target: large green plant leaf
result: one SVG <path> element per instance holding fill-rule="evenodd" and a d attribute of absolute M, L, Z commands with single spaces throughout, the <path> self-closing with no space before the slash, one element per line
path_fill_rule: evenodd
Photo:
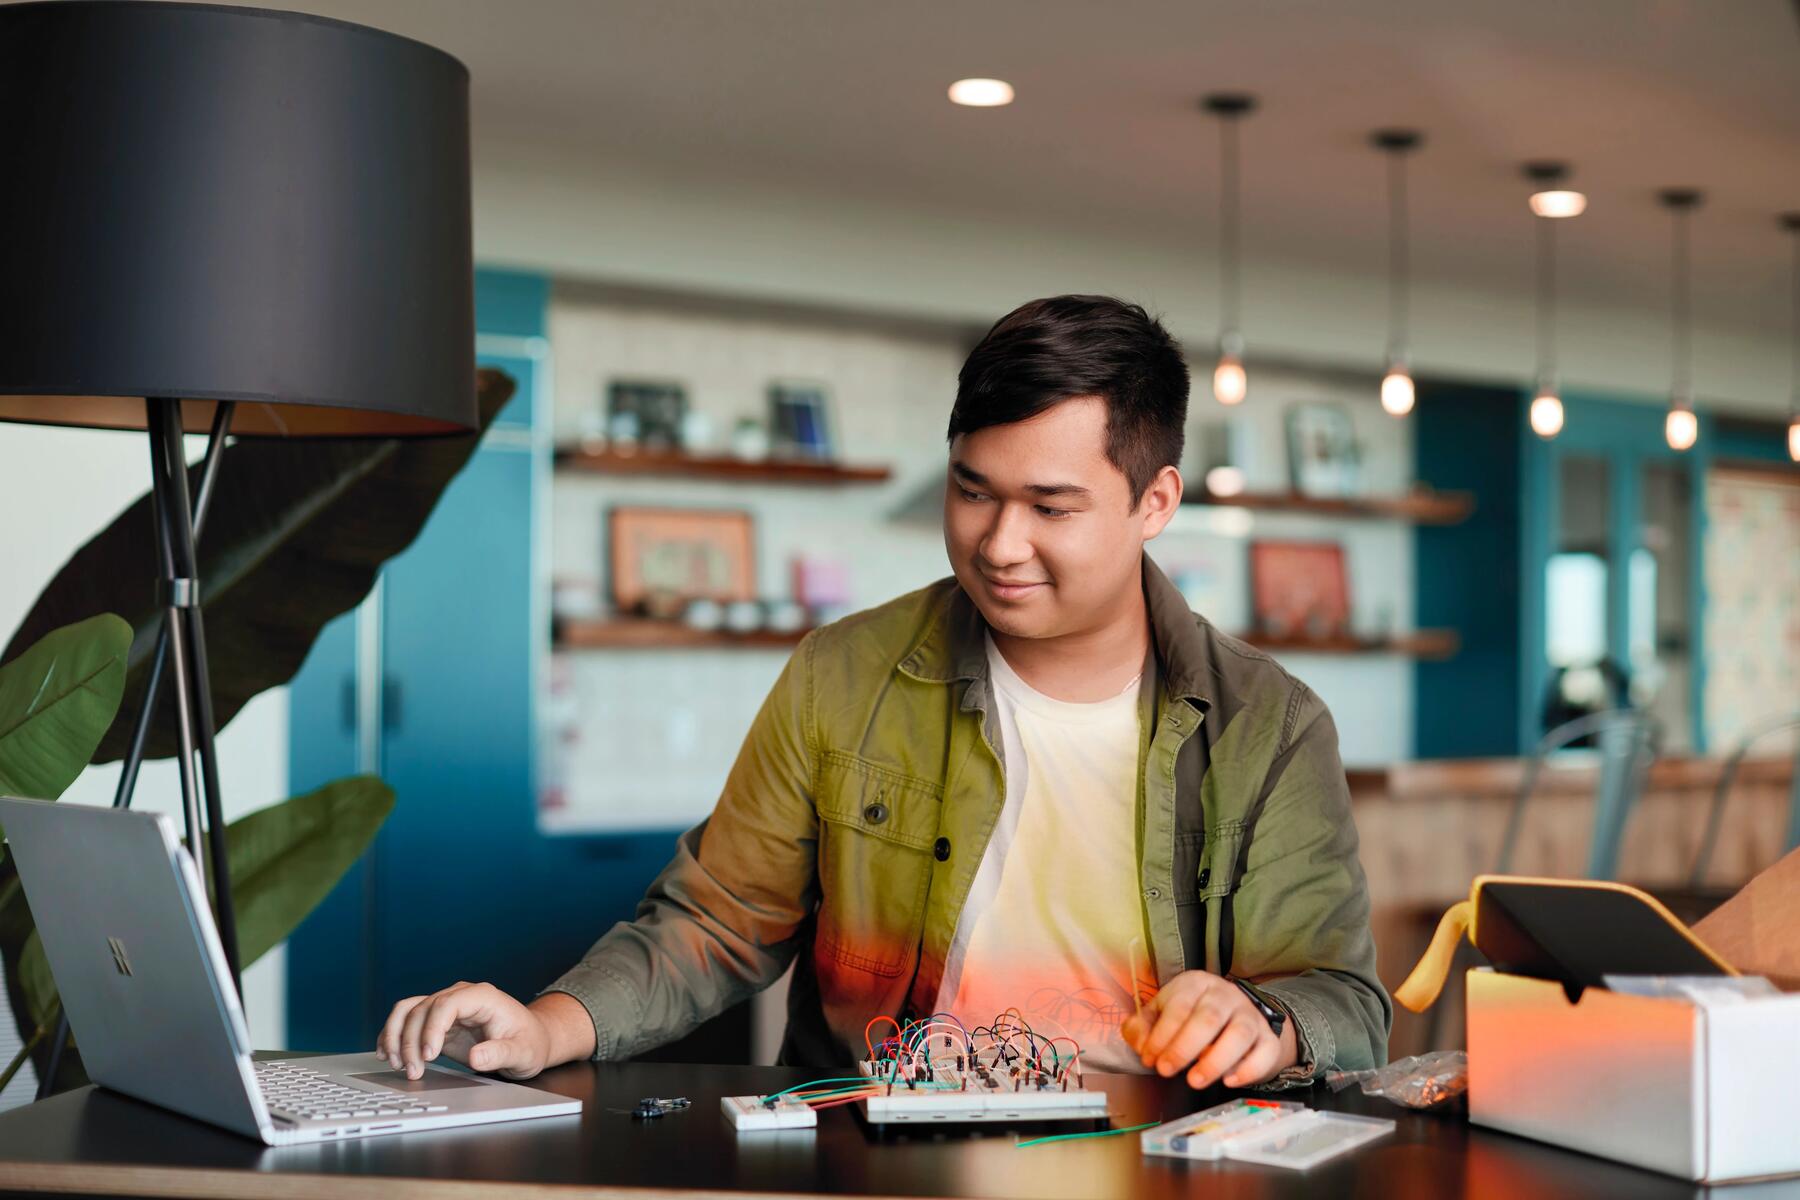
<path fill-rule="evenodd" d="M 334 781 L 317 790 L 248 815 L 227 826 L 227 843 L 234 909 L 237 916 L 241 965 L 247 966 L 289 937 L 369 847 L 395 804 L 394 792 L 375 776 L 355 776 Z M 42 1023 L 53 1018 L 57 991 L 38 935 L 33 928 L 23 942 L 16 969 L 26 1006 L 16 1021 L 24 1040 Z"/>
<path fill-rule="evenodd" d="M 222 729 L 251 697 L 293 678 L 324 625 L 366 597 L 382 564 L 413 542 L 447 485 L 475 451 L 479 437 L 474 433 L 446 438 L 325 440 L 245 439 L 224 449 L 199 555 L 201 588 L 216 725 Z M 45 589 L 0 658 L 3 663 L 51 629 L 104 612 L 120 613 L 133 629 L 124 702 L 93 760 L 116 760 L 125 754 L 154 652 L 160 614 L 154 593 L 160 571 L 147 494 L 74 554 Z M 513 392 L 514 384 L 504 373 L 485 368 L 478 375 L 480 424 L 484 431 Z M 177 754 L 170 687 L 166 687 L 146 748 L 150 758 Z M 191 469 L 191 488 L 198 490 L 198 466 Z"/>
<path fill-rule="evenodd" d="M 118 712 L 126 677 L 125 663 L 134 632 L 124 620 L 110 613 L 103 613 L 47 633 L 0 668 L 0 794 L 54 800 L 82 772 Z"/>

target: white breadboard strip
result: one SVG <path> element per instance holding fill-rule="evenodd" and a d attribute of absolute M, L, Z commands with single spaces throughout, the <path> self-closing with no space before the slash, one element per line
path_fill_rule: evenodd
<path fill-rule="evenodd" d="M 1261 1100 L 1241 1100 L 1215 1106 L 1140 1134 L 1141 1148 L 1144 1154 L 1204 1160 L 1228 1159 L 1302 1170 L 1339 1156 L 1393 1131 L 1394 1121 L 1312 1110 L 1296 1103 Z"/>
<path fill-rule="evenodd" d="M 779 1097 L 772 1106 L 766 1105 L 761 1096 L 736 1096 L 722 1098 L 722 1111 L 739 1131 L 812 1128 L 817 1126 L 817 1114 L 809 1105 L 792 1097 Z"/>
<path fill-rule="evenodd" d="M 994 1070 L 984 1078 L 973 1073 L 952 1080 L 944 1077 L 908 1088 L 904 1082 L 895 1083 L 890 1092 L 861 1100 L 867 1119 L 873 1124 L 984 1123 L 1101 1119 L 1108 1116 L 1108 1098 L 1105 1092 L 1074 1089 L 1063 1091 L 1058 1085 L 1037 1086 L 1036 1078 L 1015 1077 L 1006 1071 Z M 866 1076 L 885 1079 L 892 1071 L 891 1064 L 872 1064 L 866 1061 L 859 1063 L 859 1071 Z"/>

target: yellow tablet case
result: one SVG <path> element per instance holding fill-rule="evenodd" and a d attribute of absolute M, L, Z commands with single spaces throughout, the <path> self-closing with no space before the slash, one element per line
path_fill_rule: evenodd
<path fill-rule="evenodd" d="M 1474 879 L 1469 899 L 1453 905 L 1443 916 L 1428 948 L 1405 982 L 1393 993 L 1396 1003 L 1420 1013 L 1436 1000 L 1450 971 L 1459 940 L 1464 936 L 1501 972 L 1561 981 L 1573 997 L 1586 986 L 1602 986 L 1603 975 L 1681 975 L 1738 973 L 1655 898 L 1629 885 L 1609 882 L 1487 875 Z"/>

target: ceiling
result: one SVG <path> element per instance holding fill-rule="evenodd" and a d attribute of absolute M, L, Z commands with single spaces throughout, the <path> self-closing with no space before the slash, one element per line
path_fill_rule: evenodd
<path fill-rule="evenodd" d="M 1669 223 L 1654 197 L 1662 186 L 1700 186 L 1707 200 L 1694 220 L 1696 311 L 1701 321 L 1776 340 L 1785 337 L 1788 246 L 1774 215 L 1800 208 L 1800 14 L 1794 0 L 1525 0 L 1476 5 L 1430 0 L 1122 0 L 907 0 L 288 0 L 291 6 L 406 33 L 456 53 L 472 70 L 477 159 L 498 141 L 524 141 L 665 173 L 705 186 L 785 184 L 823 195 L 1169 241 L 1172 250 L 1209 252 L 1217 199 L 1217 134 L 1195 99 L 1213 89 L 1248 89 L 1263 102 L 1244 130 L 1245 252 L 1330 271 L 1380 272 L 1386 228 L 1382 165 L 1366 138 L 1377 126 L 1416 125 L 1427 138 L 1413 165 L 1414 269 L 1423 282 L 1518 292 L 1530 288 L 1532 232 L 1517 167 L 1526 158 L 1566 158 L 1592 201 L 1587 215 L 1563 227 L 1563 283 L 1572 301 L 1666 309 Z M 969 74 L 1008 78 L 1019 95 L 1009 108 L 974 110 L 947 103 L 946 84 Z"/>

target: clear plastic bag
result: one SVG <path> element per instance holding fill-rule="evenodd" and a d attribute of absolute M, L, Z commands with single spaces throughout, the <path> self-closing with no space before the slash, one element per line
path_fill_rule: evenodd
<path fill-rule="evenodd" d="M 1468 1065 L 1466 1051 L 1434 1052 L 1395 1061 L 1376 1069 L 1346 1072 L 1328 1072 L 1326 1081 L 1335 1093 L 1359 1082 L 1365 1095 L 1384 1098 L 1400 1106 L 1416 1109 L 1440 1108 L 1460 1103 L 1466 1095 L 1468 1084 Z"/>

